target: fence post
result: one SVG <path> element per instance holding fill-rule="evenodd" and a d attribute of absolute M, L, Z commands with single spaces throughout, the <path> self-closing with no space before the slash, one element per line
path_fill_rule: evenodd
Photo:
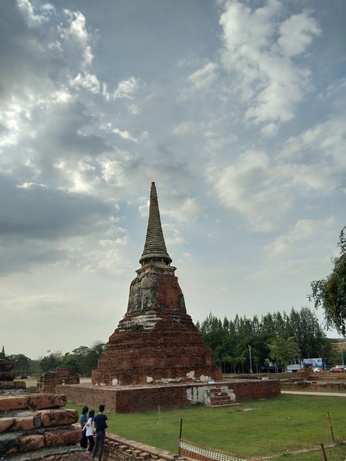
<path fill-rule="evenodd" d="M 335 439 L 332 426 L 331 424 L 331 420 L 329 412 L 327 412 L 327 415 L 329 423 L 331 433 L 334 444 L 335 442 L 336 444 Z"/>
<path fill-rule="evenodd" d="M 321 448 L 323 455 L 323 457 L 324 461 L 327 461 L 327 457 L 326 456 L 324 446 L 322 442 L 321 444 Z"/>

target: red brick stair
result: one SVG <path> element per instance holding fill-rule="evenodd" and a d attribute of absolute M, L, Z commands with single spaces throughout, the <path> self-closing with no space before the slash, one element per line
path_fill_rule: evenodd
<path fill-rule="evenodd" d="M 210 406 L 213 407 L 221 407 L 238 405 L 238 404 L 234 402 L 229 394 L 225 391 L 223 391 L 221 386 L 213 386 L 209 388 L 210 392 L 210 402 L 211 402 Z"/>

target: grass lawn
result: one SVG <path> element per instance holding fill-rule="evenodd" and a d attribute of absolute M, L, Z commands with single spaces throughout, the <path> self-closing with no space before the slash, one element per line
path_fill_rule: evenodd
<path fill-rule="evenodd" d="M 280 398 L 248 402 L 233 407 L 211 408 L 197 405 L 192 407 L 168 410 L 163 409 L 159 412 L 142 412 L 134 414 L 110 414 L 106 412 L 109 419 L 109 432 L 136 441 L 177 453 L 181 417 L 183 422 L 183 438 L 204 446 L 224 450 L 239 456 L 264 457 L 277 454 L 276 460 L 292 460 L 311 461 L 324 460 L 320 447 L 323 442 L 325 447 L 333 442 L 327 413 L 329 414 L 337 446 L 333 448 L 326 448 L 327 461 L 340 461 L 346 459 L 346 446 L 339 443 L 346 440 L 346 429 L 345 420 L 346 400 L 340 397 L 283 395 Z M 311 447 L 317 447 L 319 451 L 284 455 L 288 451 L 302 450 Z M 69 403 L 65 407 L 81 410 L 80 406 Z"/>

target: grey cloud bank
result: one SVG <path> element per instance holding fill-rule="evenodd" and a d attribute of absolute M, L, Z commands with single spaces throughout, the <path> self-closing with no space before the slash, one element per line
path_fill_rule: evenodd
<path fill-rule="evenodd" d="M 325 276 L 331 271 L 331 256 L 336 255 L 339 232 L 345 224 L 345 95 L 346 41 L 344 23 L 346 5 L 343 1 L 325 2 L 321 0 L 301 2 L 260 1 L 166 2 L 155 0 L 140 3 L 130 0 L 94 2 L 90 0 L 53 1 L 17 0 L 0 3 L 0 193 L 0 293 L 1 327 L 0 343 L 8 354 L 24 353 L 33 359 L 45 355 L 47 350 L 67 352 L 81 345 L 91 346 L 96 340 L 106 341 L 126 311 L 129 285 L 135 274 L 144 243 L 150 183 L 156 181 L 166 243 L 186 299 L 187 308 L 194 321 L 203 320 L 210 312 L 219 317 L 250 316 L 313 305 L 307 299 L 311 281 Z"/>

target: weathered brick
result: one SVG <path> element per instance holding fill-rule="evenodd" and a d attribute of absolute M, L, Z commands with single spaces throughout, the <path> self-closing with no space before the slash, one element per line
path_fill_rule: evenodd
<path fill-rule="evenodd" d="M 45 442 L 46 446 L 50 446 L 71 445 L 76 444 L 80 442 L 82 434 L 82 430 L 58 430 L 53 432 L 47 432 L 44 434 Z"/>
<path fill-rule="evenodd" d="M 0 418 L 0 433 L 9 432 L 23 431 L 27 431 L 35 429 L 41 426 L 41 421 L 38 415 L 33 414 L 29 416 L 6 417 Z"/>
<path fill-rule="evenodd" d="M 9 360 L 0 359 L 0 370 L 3 371 L 12 370 L 14 367 L 14 363 L 12 362 L 7 361 Z"/>
<path fill-rule="evenodd" d="M 2 433 L 10 430 L 13 425 L 14 425 L 15 419 L 13 418 L 0 418 L 0 433 Z"/>
<path fill-rule="evenodd" d="M 49 371 L 45 373 L 41 376 L 37 382 L 37 386 L 38 392 L 42 392 L 55 393 L 56 391 L 56 386 L 60 384 L 79 384 L 80 380 L 78 374 L 73 372 L 68 369 L 64 368 L 57 368 L 57 369 Z"/>
<path fill-rule="evenodd" d="M 42 409 L 57 408 L 64 407 L 67 401 L 66 396 L 62 394 L 45 394 L 42 393 L 38 394 L 32 394 L 29 398 L 29 407 L 32 409 Z"/>
<path fill-rule="evenodd" d="M 23 409 L 27 409 L 29 408 L 28 403 L 28 397 L 26 396 L 0 396 L 0 411 L 18 410 Z"/>
<path fill-rule="evenodd" d="M 0 381 L 13 381 L 16 376 L 16 373 L 12 371 L 0 371 Z"/>
<path fill-rule="evenodd" d="M 44 442 L 44 436 L 40 434 L 29 434 L 31 435 L 27 435 L 20 438 L 20 442 L 19 451 L 21 452 L 25 452 L 38 450 L 44 447 L 45 443 Z"/>
<path fill-rule="evenodd" d="M 26 389 L 26 385 L 25 381 L 0 381 L 0 389 Z"/>
<path fill-rule="evenodd" d="M 42 426 L 46 427 L 48 426 L 67 425 L 76 423 L 78 420 L 78 414 L 77 410 L 65 409 L 58 409 L 56 410 L 45 410 L 41 412 L 41 418 Z"/>

